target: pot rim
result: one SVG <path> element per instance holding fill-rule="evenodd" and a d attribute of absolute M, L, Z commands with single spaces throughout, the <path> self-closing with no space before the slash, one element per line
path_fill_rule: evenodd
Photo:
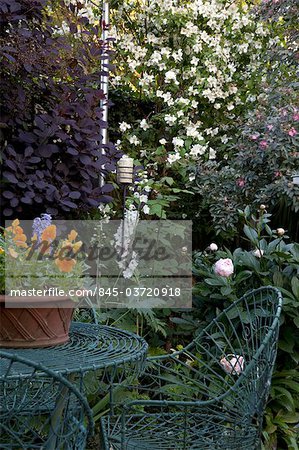
<path fill-rule="evenodd" d="M 46 307 L 51 307 L 51 302 L 53 307 L 57 307 L 57 303 L 63 303 L 62 307 L 66 307 L 66 304 L 69 303 L 70 307 L 74 308 L 74 306 L 78 303 L 67 296 L 48 296 L 50 295 L 44 296 L 35 297 L 27 296 L 29 297 L 23 296 L 9 296 L 4 294 L 0 294 L 0 306 L 4 305 L 6 307 L 14 307 L 12 308 L 21 307 L 25 308 L 32 307 L 36 307 L 41 305 L 48 305 Z"/>

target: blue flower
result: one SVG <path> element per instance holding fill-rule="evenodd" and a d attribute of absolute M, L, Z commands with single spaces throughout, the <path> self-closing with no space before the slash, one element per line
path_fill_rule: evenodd
<path fill-rule="evenodd" d="M 33 229 L 33 235 L 36 235 L 38 245 L 41 241 L 41 236 L 43 231 L 50 225 L 51 225 L 52 219 L 51 215 L 45 213 L 40 215 L 42 216 L 40 217 L 38 217 L 33 220 L 32 231 Z"/>

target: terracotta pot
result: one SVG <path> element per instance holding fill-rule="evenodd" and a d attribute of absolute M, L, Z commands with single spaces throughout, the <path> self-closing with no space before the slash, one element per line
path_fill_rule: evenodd
<path fill-rule="evenodd" d="M 68 298 L 51 296 L 35 298 L 14 297 L 10 297 L 2 295 L 0 298 L 0 347 L 13 348 L 27 348 L 46 347 L 64 343 L 69 340 L 69 329 L 73 314 L 75 303 Z M 26 307 L 21 305 L 26 303 Z"/>

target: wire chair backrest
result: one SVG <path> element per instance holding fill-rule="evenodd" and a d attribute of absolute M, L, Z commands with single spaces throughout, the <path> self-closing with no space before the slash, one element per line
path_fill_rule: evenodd
<path fill-rule="evenodd" d="M 280 292 L 276 289 L 271 287 L 266 287 L 249 292 L 218 315 L 191 343 L 181 350 L 168 355 L 148 358 L 146 371 L 138 387 L 138 392 L 151 399 L 177 401 L 192 401 L 209 402 L 230 395 L 226 406 L 240 412 L 240 404 L 244 405 L 247 413 L 253 414 L 253 410 L 257 412 L 262 406 L 268 394 L 272 372 L 275 360 L 282 299 Z M 249 402 L 244 402 L 245 396 Z"/>

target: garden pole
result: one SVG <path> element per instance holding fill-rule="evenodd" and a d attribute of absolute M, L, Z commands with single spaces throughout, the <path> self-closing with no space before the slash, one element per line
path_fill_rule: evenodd
<path fill-rule="evenodd" d="M 101 154 L 104 155 L 106 150 L 103 147 L 107 144 L 108 140 L 107 138 L 108 124 L 108 78 L 109 78 L 107 66 L 109 62 L 108 41 L 107 41 L 109 34 L 109 2 L 104 1 L 102 7 L 102 40 L 104 48 L 104 52 L 101 56 L 101 72 L 100 85 L 105 97 L 101 102 L 101 107 L 103 111 L 103 121 L 106 122 L 106 128 L 102 128 L 102 145 Z M 101 172 L 100 179 L 100 186 L 104 186 L 105 177 Z"/>

